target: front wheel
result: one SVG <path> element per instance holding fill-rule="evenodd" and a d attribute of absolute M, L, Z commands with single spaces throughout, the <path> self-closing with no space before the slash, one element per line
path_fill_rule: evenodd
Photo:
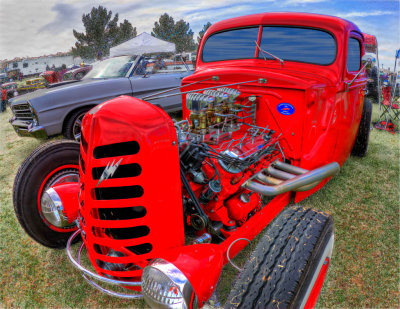
<path fill-rule="evenodd" d="M 90 109 L 91 108 L 83 108 L 72 113 L 72 114 L 66 121 L 63 134 L 64 134 L 65 138 L 74 140 L 79 142 L 81 137 L 81 130 L 82 120 L 85 115 Z"/>
<path fill-rule="evenodd" d="M 49 204 L 45 194 L 46 190 L 58 184 L 69 182 L 79 182 L 79 171 L 78 167 L 80 150 L 79 143 L 72 141 L 58 140 L 45 143 L 32 152 L 25 160 L 20 167 L 14 182 L 13 197 L 14 209 L 19 222 L 29 236 L 42 245 L 53 248 L 63 248 L 72 232 L 78 228 L 75 225 L 60 221 L 54 208 Z"/>
<path fill-rule="evenodd" d="M 333 249 L 333 221 L 331 217 L 322 212 L 297 206 L 292 206 L 286 208 L 267 229 L 264 235 L 249 259 L 233 288 L 226 304 L 225 308 L 312 308 L 316 301 L 323 283 Z"/>

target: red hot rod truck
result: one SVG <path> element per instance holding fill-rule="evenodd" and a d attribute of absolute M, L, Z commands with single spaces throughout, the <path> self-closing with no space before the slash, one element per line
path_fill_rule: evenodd
<path fill-rule="evenodd" d="M 322 187 L 336 173 L 351 153 L 362 156 L 367 152 L 372 104 L 363 98 L 366 82 L 362 61 L 364 52 L 363 35 L 353 23 L 331 16 L 294 13 L 268 13 L 241 17 L 218 22 L 208 29 L 200 44 L 195 73 L 182 81 L 183 121 L 173 120 L 160 108 L 145 101 L 125 96 L 117 97 L 94 108 L 83 118 L 81 143 L 59 140 L 43 144 L 24 161 L 16 176 L 13 199 L 18 220 L 27 233 L 39 243 L 52 248 L 66 247 L 69 259 L 91 285 L 108 294 L 130 298 L 144 297 L 151 307 L 189 308 L 202 307 L 215 290 L 222 268 L 265 228 L 264 235 L 233 286 L 225 306 L 247 308 L 310 308 L 314 306 L 323 283 L 333 248 L 333 220 L 327 213 L 288 204 L 299 202 Z M 80 262 L 84 251 L 88 255 L 93 271 Z M 117 292 L 103 283 L 127 287 L 126 293 Z M 81 248 L 75 254 L 71 246 L 81 236 Z M 146 101 L 175 94 L 165 92 L 148 97 Z"/>

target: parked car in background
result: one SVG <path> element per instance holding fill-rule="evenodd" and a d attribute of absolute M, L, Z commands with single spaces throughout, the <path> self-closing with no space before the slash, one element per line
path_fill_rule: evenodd
<path fill-rule="evenodd" d="M 8 81 L 8 75 L 5 73 L 0 73 L 0 84 L 2 84 Z"/>
<path fill-rule="evenodd" d="M 76 68 L 72 70 L 68 71 L 63 75 L 63 79 L 64 81 L 69 80 L 81 80 L 92 68 L 91 64 L 87 66 L 84 66 Z"/>
<path fill-rule="evenodd" d="M 46 80 L 44 78 L 40 77 L 39 78 L 35 78 L 26 80 L 25 82 L 18 87 L 18 93 L 21 94 L 28 92 L 30 92 L 38 89 L 45 88 L 46 84 Z"/>
<path fill-rule="evenodd" d="M 16 82 L 7 82 L 2 84 L 1 87 L 6 89 L 7 91 L 7 99 L 9 99 L 13 98 L 13 97 L 18 95 L 18 87 Z"/>
<path fill-rule="evenodd" d="M 54 71 L 46 71 L 40 74 L 40 76 L 44 78 L 47 82 L 47 84 L 51 84 L 56 83 L 59 81 L 58 78 L 58 72 Z"/>
<path fill-rule="evenodd" d="M 81 132 L 81 121 L 84 115 L 92 108 L 98 104 L 121 95 L 127 95 L 140 98 L 153 93 L 180 86 L 182 78 L 193 73 L 183 62 L 177 66 L 174 60 L 163 59 L 164 67 L 154 70 L 154 62 L 142 56 L 121 56 L 112 58 L 93 64 L 93 68 L 81 81 L 70 81 L 65 85 L 54 84 L 53 87 L 42 89 L 19 97 L 10 102 L 13 115 L 10 121 L 19 136 L 29 136 L 44 138 L 62 133 L 66 138 L 79 140 Z M 175 96 L 154 100 L 153 103 L 162 107 L 165 111 L 170 112 L 181 110 L 182 102 L 180 98 Z"/>

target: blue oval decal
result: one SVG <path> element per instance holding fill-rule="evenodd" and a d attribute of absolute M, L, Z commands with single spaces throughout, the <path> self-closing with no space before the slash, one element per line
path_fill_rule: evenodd
<path fill-rule="evenodd" d="M 294 106 L 289 103 L 279 103 L 277 107 L 278 112 L 284 115 L 292 115 L 295 111 L 295 110 Z"/>

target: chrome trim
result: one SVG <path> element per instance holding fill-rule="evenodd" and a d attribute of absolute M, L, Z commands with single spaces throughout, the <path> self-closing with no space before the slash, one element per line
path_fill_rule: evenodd
<path fill-rule="evenodd" d="M 180 308 L 191 308 L 191 302 L 193 294 L 196 296 L 193 288 L 190 282 L 184 274 L 173 264 L 159 258 L 154 260 L 148 265 L 144 268 L 142 277 L 142 292 L 146 303 L 152 307 L 159 308 L 170 308 L 170 307 L 166 300 L 167 295 L 157 295 L 162 299 L 164 298 L 165 303 L 159 300 L 154 298 L 153 295 L 149 295 L 149 290 L 154 290 L 153 286 L 154 282 L 147 283 L 143 281 L 146 280 L 147 274 L 146 274 L 151 268 L 155 269 L 160 272 L 164 275 L 178 288 L 183 300 L 182 307 Z M 155 290 L 155 295 L 157 292 Z"/>
<path fill-rule="evenodd" d="M 244 240 L 249 242 L 247 243 L 251 243 L 251 241 L 246 238 L 239 238 L 237 239 L 230 244 L 227 251 L 227 259 L 230 264 L 236 269 L 241 272 L 243 271 L 243 269 L 239 267 L 231 261 L 230 256 L 229 258 L 229 254 L 230 250 L 234 243 L 238 242 L 236 241 Z"/>
<path fill-rule="evenodd" d="M 143 296 L 144 295 L 138 294 L 129 294 L 112 291 L 102 287 L 92 280 L 88 278 L 85 274 L 82 273 L 83 278 L 91 285 L 95 288 L 104 293 L 113 296 L 121 298 L 132 299 L 142 298 Z M 80 259 L 83 249 L 87 249 L 84 243 L 82 243 L 77 256 L 77 262 L 80 263 Z"/>
<path fill-rule="evenodd" d="M 110 284 L 118 285 L 133 286 L 141 286 L 141 282 L 125 281 L 117 280 L 104 277 L 98 274 L 92 272 L 84 267 L 80 264 L 80 261 L 81 249 L 79 253 L 78 251 L 78 256 L 79 262 L 73 257 L 71 247 L 72 242 L 81 232 L 81 230 L 76 230 L 71 236 L 68 240 L 66 247 L 66 252 L 69 259 L 74 266 L 80 271 L 84 274 L 93 278 L 100 281 Z M 142 295 L 139 296 L 142 297 Z"/>

